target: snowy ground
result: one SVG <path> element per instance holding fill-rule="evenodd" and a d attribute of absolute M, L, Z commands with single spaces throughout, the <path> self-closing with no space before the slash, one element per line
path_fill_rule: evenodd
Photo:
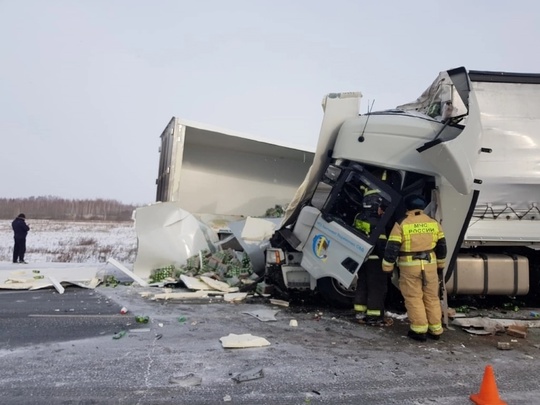
<path fill-rule="evenodd" d="M 25 256 L 26 261 L 32 263 L 55 262 L 86 263 L 104 263 L 108 258 L 113 258 L 124 264 L 131 264 L 135 261 L 137 250 L 137 239 L 133 222 L 104 222 L 100 221 L 82 222 L 39 220 L 26 220 L 31 229 L 27 238 L 27 252 Z M 11 220 L 2 220 L 0 224 L 0 262 L 11 262 L 13 251 L 13 232 L 11 228 Z"/>

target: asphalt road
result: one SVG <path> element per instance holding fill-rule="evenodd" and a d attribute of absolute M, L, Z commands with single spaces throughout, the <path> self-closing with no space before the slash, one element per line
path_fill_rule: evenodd
<path fill-rule="evenodd" d="M 99 287 L 93 291 L 70 286 L 62 296 L 53 289 L 33 291 L 0 291 L 0 403 L 5 404 L 289 404 L 412 404 L 461 405 L 469 403 L 469 395 L 479 391 L 486 364 L 493 365 L 500 397 L 510 404 L 540 404 L 540 388 L 536 380 L 540 370 L 540 333 L 531 329 L 527 338 L 512 342 L 512 351 L 496 350 L 497 342 L 515 340 L 508 336 L 472 336 L 458 329 L 447 330 L 441 341 L 421 344 L 406 338 L 407 323 L 396 319 L 392 327 L 374 328 L 357 325 L 348 311 L 336 311 L 314 306 L 285 308 L 273 306 L 261 298 L 238 304 L 225 303 L 217 299 L 187 302 L 150 300 L 141 296 L 141 292 L 158 290 L 121 286 L 116 288 Z M 219 339 L 231 333 L 249 334 L 266 338 L 271 344 L 266 347 L 237 349 L 224 349 Z M 245 313 L 257 310 L 277 310 L 275 322 L 265 322 Z M 232 379 L 237 373 L 262 369 L 262 378 L 238 383 Z M 149 315 L 149 324 L 140 324 L 135 321 L 137 315 Z M 127 333 L 119 339 L 112 339 L 121 329 Z M 125 316 L 119 313 L 122 305 L 130 310 Z M 288 326 L 291 319 L 298 320 L 298 327 Z M 200 385 L 188 386 L 199 378 Z"/>
<path fill-rule="evenodd" d="M 121 315 L 119 305 L 96 291 L 73 287 L 66 289 L 65 294 L 59 294 L 54 290 L 50 289 L 31 291 L 0 291 L 0 317 L 2 324 L 0 331 L 0 349 L 13 349 L 18 347 L 96 337 L 112 333 L 126 328 L 127 318 Z"/>

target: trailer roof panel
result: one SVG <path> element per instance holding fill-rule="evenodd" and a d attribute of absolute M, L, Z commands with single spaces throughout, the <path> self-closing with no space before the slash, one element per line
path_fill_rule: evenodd
<path fill-rule="evenodd" d="M 474 82 L 488 82 L 511 83 L 519 83 L 540 84 L 540 73 L 527 73 L 505 72 L 479 71 L 474 70 L 470 70 L 469 73 L 470 80 Z"/>

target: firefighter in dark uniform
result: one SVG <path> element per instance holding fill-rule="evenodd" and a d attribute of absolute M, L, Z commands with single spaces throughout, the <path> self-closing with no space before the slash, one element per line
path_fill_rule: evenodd
<path fill-rule="evenodd" d="M 425 214 L 423 210 L 427 204 L 420 195 L 412 195 L 405 198 L 406 217 L 395 224 L 389 236 L 382 264 L 383 270 L 389 272 L 393 271 L 396 260 L 400 271 L 399 287 L 404 298 L 410 325 L 408 337 L 420 341 L 426 341 L 426 336 L 438 340 L 443 332 L 441 307 L 439 299 L 439 274 L 444 268 L 447 251 L 445 237 L 441 226 L 436 220 Z"/>
<path fill-rule="evenodd" d="M 382 270 L 382 258 L 385 250 L 386 242 L 386 236 L 383 232 L 379 237 L 370 255 L 358 271 L 356 292 L 354 302 L 354 309 L 357 319 L 360 323 L 372 326 L 385 326 L 391 324 L 390 319 L 385 321 L 384 314 L 384 304 L 387 292 L 388 285 L 388 274 Z M 386 207 L 380 194 L 379 190 L 373 190 L 365 189 L 362 210 L 356 217 L 354 223 L 355 228 L 369 236 L 383 214 Z"/>

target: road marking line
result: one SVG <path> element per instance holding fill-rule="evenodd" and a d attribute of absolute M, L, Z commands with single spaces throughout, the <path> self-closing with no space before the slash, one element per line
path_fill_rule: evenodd
<path fill-rule="evenodd" d="M 101 315 L 97 314 L 29 314 L 28 317 L 109 317 L 120 318 L 125 317 L 121 315 L 113 314 L 105 314 Z"/>

